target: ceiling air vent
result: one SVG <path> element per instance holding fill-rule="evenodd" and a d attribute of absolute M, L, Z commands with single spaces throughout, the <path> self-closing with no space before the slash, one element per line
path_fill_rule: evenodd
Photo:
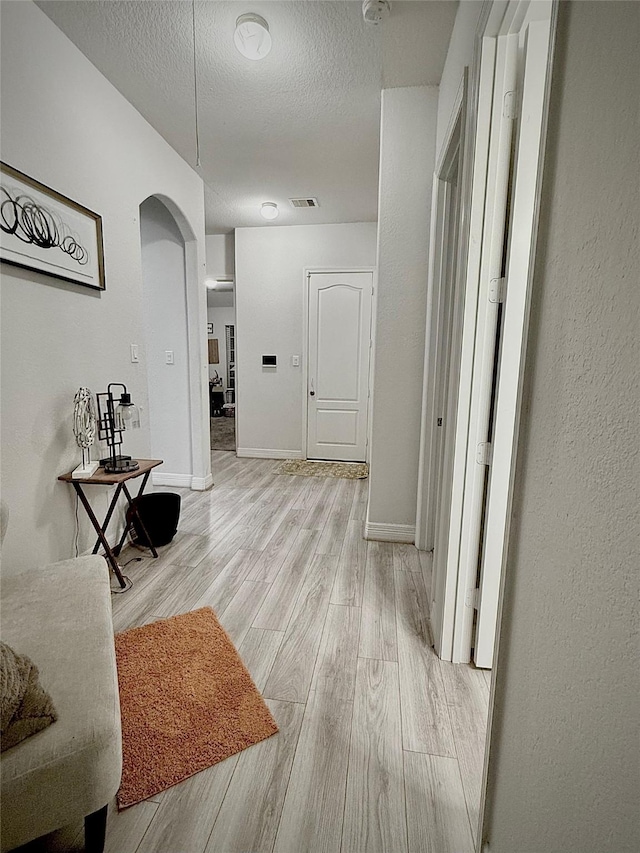
<path fill-rule="evenodd" d="M 315 208 L 319 207 L 318 199 L 314 198 L 291 198 L 289 200 L 293 208 Z"/>

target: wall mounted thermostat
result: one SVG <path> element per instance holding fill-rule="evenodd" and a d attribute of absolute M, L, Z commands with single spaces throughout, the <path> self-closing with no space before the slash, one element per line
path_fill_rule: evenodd
<path fill-rule="evenodd" d="M 270 367 L 274 368 L 277 367 L 277 355 L 262 355 L 262 367 Z"/>

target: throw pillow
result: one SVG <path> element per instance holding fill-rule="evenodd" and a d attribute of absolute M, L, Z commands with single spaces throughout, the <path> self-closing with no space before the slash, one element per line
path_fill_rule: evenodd
<path fill-rule="evenodd" d="M 40 685 L 37 666 L 26 656 L 15 653 L 7 644 L 0 642 L 0 727 L 1 751 L 3 752 L 16 745 L 26 738 L 44 729 L 57 719 L 57 714 L 50 696 Z"/>

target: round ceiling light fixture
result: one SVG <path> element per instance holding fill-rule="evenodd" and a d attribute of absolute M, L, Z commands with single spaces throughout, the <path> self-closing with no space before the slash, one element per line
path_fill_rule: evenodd
<path fill-rule="evenodd" d="M 235 46 L 244 57 L 252 61 L 262 60 L 271 50 L 272 42 L 267 21 L 257 14 L 249 13 L 237 17 L 234 39 Z"/>
<path fill-rule="evenodd" d="M 277 218 L 279 214 L 279 212 L 277 204 L 273 202 L 266 202 L 261 205 L 260 213 L 264 219 L 268 220 L 273 220 Z"/>
<path fill-rule="evenodd" d="M 377 26 L 386 20 L 390 14 L 391 6 L 390 0 L 363 0 L 362 12 L 365 23 Z"/>

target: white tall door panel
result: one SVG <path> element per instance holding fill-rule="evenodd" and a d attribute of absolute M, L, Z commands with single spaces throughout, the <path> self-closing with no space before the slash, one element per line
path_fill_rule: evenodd
<path fill-rule="evenodd" d="M 492 440 L 493 447 L 484 524 L 484 540 L 481 544 L 481 569 L 474 660 L 478 667 L 492 668 L 498 617 L 500 586 L 507 545 L 519 417 L 530 298 L 530 268 L 535 245 L 538 168 L 542 146 L 542 134 L 548 61 L 550 22 L 535 21 L 529 25 L 522 58 L 524 65 L 520 127 L 512 204 L 511 235 L 506 261 L 506 296 Z"/>
<path fill-rule="evenodd" d="M 348 273 L 310 273 L 308 277 L 309 334 L 308 383 L 308 428 L 307 455 L 311 459 L 351 461 L 365 461 L 368 417 L 369 372 L 372 298 L 372 272 L 352 272 Z"/>

